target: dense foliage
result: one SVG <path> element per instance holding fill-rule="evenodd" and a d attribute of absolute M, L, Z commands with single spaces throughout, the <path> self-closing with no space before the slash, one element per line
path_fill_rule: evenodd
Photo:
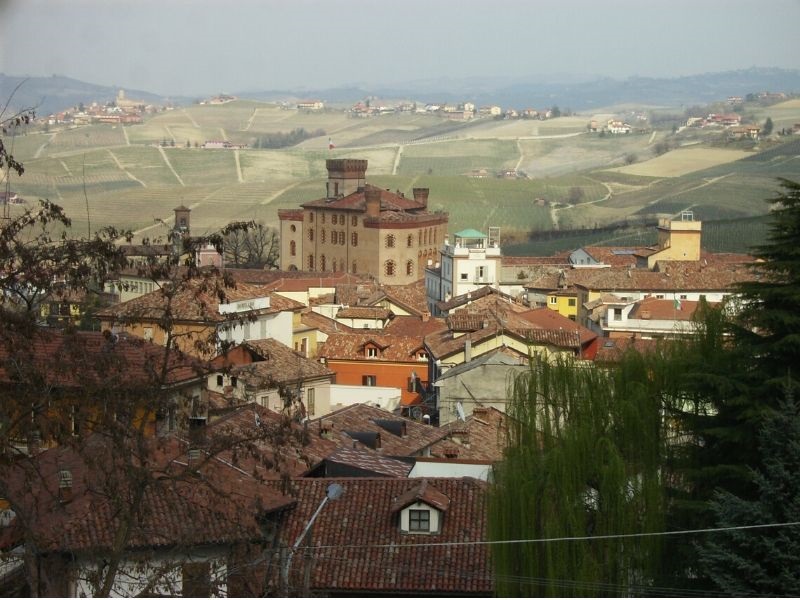
<path fill-rule="evenodd" d="M 753 251 L 758 260 L 751 283 L 742 286 L 738 300 L 714 307 L 700 303 L 697 334 L 690 339 L 670 340 L 643 356 L 630 353 L 608 371 L 576 364 L 549 364 L 536 361 L 510 392 L 509 413 L 513 420 L 506 461 L 498 471 L 490 512 L 491 531 L 495 540 L 529 540 L 498 545 L 494 552 L 498 591 L 501 595 L 684 595 L 718 593 L 737 595 L 797 595 L 800 567 L 796 523 L 800 514 L 800 428 L 796 402 L 800 356 L 800 184 L 783 180 L 783 192 L 772 200 L 772 222 L 768 242 Z M 664 532 L 676 535 L 628 537 L 649 532 Z"/>

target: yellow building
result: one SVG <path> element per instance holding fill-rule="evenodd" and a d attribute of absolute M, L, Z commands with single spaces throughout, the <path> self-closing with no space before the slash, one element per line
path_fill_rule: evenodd
<path fill-rule="evenodd" d="M 574 289 L 570 290 L 561 290 L 548 293 L 547 300 L 547 307 L 574 321 L 577 319 L 579 302 L 579 294 L 577 290 Z"/>
<path fill-rule="evenodd" d="M 648 269 L 653 269 L 658 261 L 664 260 L 683 261 L 700 261 L 702 222 L 694 220 L 692 212 L 683 211 L 680 220 L 660 219 L 658 226 L 658 249 L 647 257 Z"/>

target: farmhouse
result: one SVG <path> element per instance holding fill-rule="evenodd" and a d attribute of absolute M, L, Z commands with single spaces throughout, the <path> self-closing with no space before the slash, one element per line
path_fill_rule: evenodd
<path fill-rule="evenodd" d="M 327 190 L 324 198 L 303 204 L 301 209 L 279 210 L 281 246 L 281 269 L 329 272 L 370 273 L 381 283 L 403 285 L 421 279 L 426 262 L 434 259 L 447 230 L 448 214 L 428 211 L 428 188 L 414 188 L 412 199 L 399 192 L 392 192 L 366 183 L 367 160 L 330 159 L 325 162 L 328 172 Z"/>

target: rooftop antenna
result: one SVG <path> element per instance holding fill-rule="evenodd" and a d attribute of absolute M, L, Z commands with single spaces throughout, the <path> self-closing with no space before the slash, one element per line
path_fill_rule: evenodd
<path fill-rule="evenodd" d="M 456 412 L 460 421 L 466 421 L 465 412 L 462 405 L 460 401 L 458 401 L 455 406 Z"/>

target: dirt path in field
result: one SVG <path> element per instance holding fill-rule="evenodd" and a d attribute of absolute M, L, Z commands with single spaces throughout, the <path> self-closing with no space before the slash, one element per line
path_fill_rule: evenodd
<path fill-rule="evenodd" d="M 524 152 L 521 145 L 519 137 L 516 141 L 516 145 L 518 149 L 519 153 L 519 158 L 516 164 L 515 163 L 514 172 L 518 172 L 523 160 L 524 156 Z"/>
<path fill-rule="evenodd" d="M 403 150 L 403 145 L 398 145 L 392 171 L 392 175 L 397 175 L 397 170 L 399 166 L 400 161 Z"/>
<path fill-rule="evenodd" d="M 564 210 L 596 204 L 609 200 L 613 195 L 613 191 L 609 184 L 602 182 L 596 182 L 594 179 L 590 180 L 601 184 L 607 189 L 607 194 L 601 198 L 578 204 L 568 204 L 564 206 L 551 206 L 550 213 L 554 229 L 558 230 L 560 222 L 558 212 Z"/>
<path fill-rule="evenodd" d="M 51 134 L 50 138 L 40 146 L 35 153 L 33 157 L 34 159 L 38 159 L 43 151 L 49 144 L 53 142 L 53 141 L 57 135 L 57 131 L 56 133 Z"/>
<path fill-rule="evenodd" d="M 280 189 L 269 196 L 266 199 L 259 203 L 261 205 L 265 205 L 270 203 L 279 196 L 302 183 L 302 181 L 298 181 Z"/>
<path fill-rule="evenodd" d="M 66 163 L 62 160 L 59 160 L 60 163 L 63 167 L 67 173 L 69 177 L 74 177 L 74 176 L 69 168 Z"/>
<path fill-rule="evenodd" d="M 163 147 L 159 146 L 158 149 L 164 161 L 177 180 L 181 186 L 185 187 L 185 184 L 181 178 L 171 164 L 169 160 Z"/>
<path fill-rule="evenodd" d="M 147 186 L 145 183 L 136 177 L 124 167 L 115 154 L 109 149 L 106 149 L 108 153 L 114 161 L 119 169 L 124 173 L 132 180 L 137 182 L 141 185 L 146 188 Z"/>
<path fill-rule="evenodd" d="M 244 183 L 244 181 L 240 161 L 239 151 L 237 148 L 234 152 L 235 161 L 238 180 L 239 183 Z"/>
<path fill-rule="evenodd" d="M 190 121 L 195 128 L 200 129 L 199 125 L 188 112 L 186 109 L 182 109 L 184 110 L 182 111 L 185 115 Z"/>
<path fill-rule="evenodd" d="M 127 131 L 127 128 L 123 126 L 122 125 L 122 129 L 123 135 L 125 139 L 126 145 L 129 146 L 131 145 Z"/>

